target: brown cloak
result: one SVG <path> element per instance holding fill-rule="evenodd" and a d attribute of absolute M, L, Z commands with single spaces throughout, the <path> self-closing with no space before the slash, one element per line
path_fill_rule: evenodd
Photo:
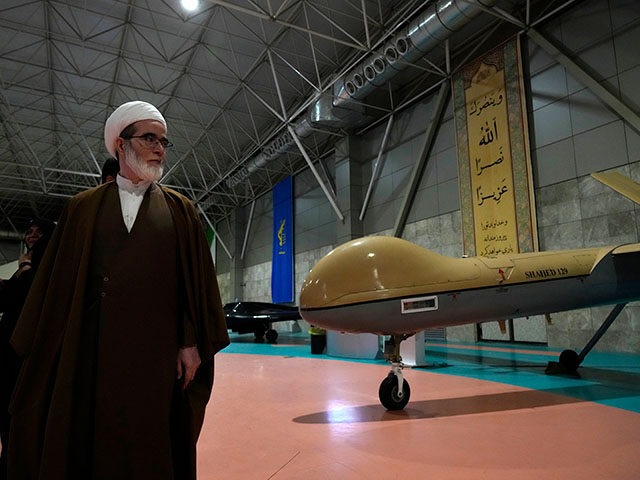
<path fill-rule="evenodd" d="M 78 363 L 83 361 L 79 356 L 85 294 L 95 219 L 109 184 L 104 184 L 77 195 L 70 200 L 64 210 L 38 271 L 12 338 L 12 343 L 17 353 L 26 358 L 11 403 L 12 422 L 9 455 L 9 479 L 60 480 L 67 478 L 68 465 L 74 454 L 69 443 L 73 382 Z M 202 361 L 194 381 L 176 403 L 181 428 L 173 442 L 183 448 L 176 456 L 182 461 L 174 467 L 176 479 L 196 479 L 195 449 L 213 384 L 214 354 L 226 346 L 229 341 L 212 259 L 196 208 L 187 198 L 172 190 L 162 187 L 176 230 L 181 277 L 185 298 L 184 326 L 185 336 L 195 338 Z"/>

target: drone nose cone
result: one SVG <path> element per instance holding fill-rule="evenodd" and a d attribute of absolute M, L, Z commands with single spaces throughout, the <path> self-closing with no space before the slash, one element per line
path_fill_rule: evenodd
<path fill-rule="evenodd" d="M 318 262 L 309 273 L 301 289 L 300 309 L 313 309 L 330 307 L 394 297 L 403 291 L 427 282 L 425 275 L 433 274 L 434 265 L 438 265 L 437 259 L 443 257 L 407 241 L 393 237 L 374 236 L 357 239 L 337 247 Z"/>

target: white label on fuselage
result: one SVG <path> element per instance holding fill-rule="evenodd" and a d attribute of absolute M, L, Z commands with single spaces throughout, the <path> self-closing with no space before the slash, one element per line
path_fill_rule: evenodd
<path fill-rule="evenodd" d="M 437 296 L 427 296 L 423 297 L 417 297 L 405 299 L 401 299 L 401 313 L 405 314 L 437 310 L 438 308 L 438 300 Z"/>

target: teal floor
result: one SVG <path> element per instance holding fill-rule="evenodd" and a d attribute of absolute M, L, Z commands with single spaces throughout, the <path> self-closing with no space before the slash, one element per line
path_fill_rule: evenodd
<path fill-rule="evenodd" d="M 640 413 L 640 355 L 591 351 L 580 368 L 577 375 L 546 375 L 545 370 L 548 361 L 557 361 L 560 352 L 546 347 L 519 344 L 485 343 L 469 344 L 450 343 L 442 345 L 426 345 L 427 366 L 414 369 L 441 374 L 472 378 L 554 393 Z M 338 358 L 325 355 L 312 355 L 307 334 L 280 335 L 277 345 L 253 343 L 251 335 L 231 335 L 233 341 L 222 353 L 269 355 L 291 357 L 320 358 L 364 363 L 385 364 L 384 360 L 366 360 Z M 536 353 L 521 352 L 517 350 L 528 350 Z"/>

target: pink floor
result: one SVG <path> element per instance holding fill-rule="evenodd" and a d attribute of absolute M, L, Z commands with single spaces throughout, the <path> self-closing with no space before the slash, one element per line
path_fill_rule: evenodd
<path fill-rule="evenodd" d="M 552 394 L 490 382 L 421 371 L 404 370 L 411 385 L 411 400 L 404 412 L 388 413 L 378 402 L 377 391 L 380 381 L 387 375 L 388 367 L 335 360 L 287 357 L 283 347 L 283 356 L 272 356 L 222 353 L 216 356 L 216 382 L 198 448 L 199 480 L 266 479 L 280 480 L 355 479 L 591 479 L 640 479 L 640 414 Z"/>

